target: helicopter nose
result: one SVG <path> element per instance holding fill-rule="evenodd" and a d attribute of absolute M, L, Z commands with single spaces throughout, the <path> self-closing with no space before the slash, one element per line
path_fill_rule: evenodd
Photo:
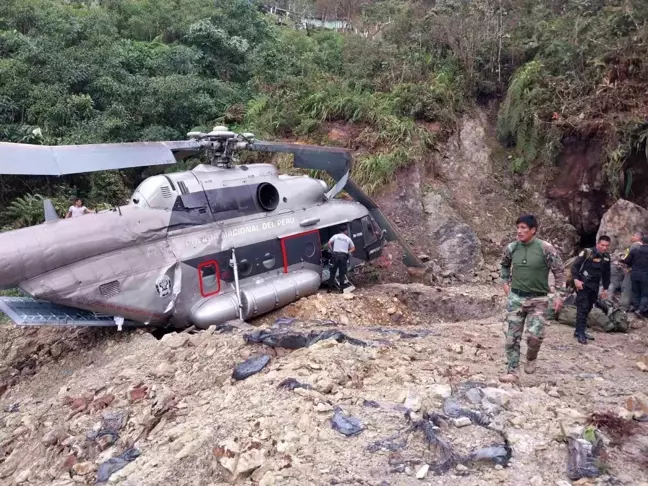
<path fill-rule="evenodd" d="M 23 262 L 17 243 L 12 231 L 8 232 L 0 233 L 0 289 L 6 289 L 15 288 L 21 281 L 25 279 L 25 274 Z"/>

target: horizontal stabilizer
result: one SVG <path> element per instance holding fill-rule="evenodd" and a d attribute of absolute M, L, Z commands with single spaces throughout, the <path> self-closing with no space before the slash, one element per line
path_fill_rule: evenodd
<path fill-rule="evenodd" d="M 60 175 L 158 165 L 170 165 L 201 150 L 201 143 L 194 140 L 187 141 L 155 142 L 142 142 L 118 144 L 98 144 L 47 146 L 0 142 L 0 174 L 29 175 Z"/>
<path fill-rule="evenodd" d="M 50 302 L 36 300 L 28 297 L 0 297 L 0 311 L 4 312 L 16 325 L 21 326 L 107 326 L 112 327 L 116 326 L 113 316 L 106 315 L 50 303 Z"/>

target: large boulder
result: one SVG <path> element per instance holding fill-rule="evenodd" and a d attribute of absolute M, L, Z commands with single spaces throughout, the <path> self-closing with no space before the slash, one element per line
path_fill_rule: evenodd
<path fill-rule="evenodd" d="M 444 271 L 470 279 L 483 263 L 480 240 L 473 230 L 447 202 L 439 192 L 428 192 L 423 199 L 423 206 L 425 214 L 428 237 L 432 252 L 440 258 L 438 262 Z"/>
<path fill-rule="evenodd" d="M 600 236 L 605 235 L 609 236 L 611 240 L 611 251 L 626 248 L 631 245 L 630 239 L 634 231 L 642 231 L 648 234 L 648 211 L 645 209 L 627 200 L 619 199 L 616 203 L 612 205 L 604 215 L 601 222 L 597 235 L 597 241 Z"/>

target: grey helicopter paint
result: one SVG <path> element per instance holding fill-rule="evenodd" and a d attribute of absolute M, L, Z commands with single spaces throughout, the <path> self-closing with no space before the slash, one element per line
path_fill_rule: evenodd
<path fill-rule="evenodd" d="M 317 292 L 321 284 L 326 259 L 321 250 L 341 225 L 348 225 L 357 250 L 350 260 L 351 269 L 381 255 L 385 239 L 396 239 L 404 245 L 411 264 L 420 264 L 375 204 L 349 178 L 351 159 L 347 150 L 255 141 L 250 134 L 238 135 L 219 126 L 208 134 L 192 133 L 190 141 L 48 147 L 0 143 L 0 173 L 59 174 L 147 165 L 166 165 L 195 154 L 206 154 L 212 165 L 200 165 L 193 170 L 149 177 L 135 190 L 128 204 L 105 212 L 63 220 L 54 217 L 50 202 L 45 202 L 46 223 L 0 234 L 0 288 L 20 288 L 33 298 L 0 297 L 0 307 L 17 325 L 143 325 L 185 327 L 192 324 L 202 328 L 239 317 L 248 320 Z M 296 166 L 327 171 L 337 182 L 329 192 L 325 182 L 311 177 L 280 175 L 274 166 L 266 164 L 234 165 L 234 152 L 241 150 L 293 153 Z M 356 201 L 333 199 L 344 188 Z"/>

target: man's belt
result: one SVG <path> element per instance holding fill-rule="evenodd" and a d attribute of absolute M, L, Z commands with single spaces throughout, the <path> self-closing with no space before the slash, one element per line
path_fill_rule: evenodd
<path fill-rule="evenodd" d="M 511 292 L 521 297 L 543 297 L 547 296 L 547 293 L 535 292 L 529 292 L 523 291 L 516 289 L 511 289 Z"/>

